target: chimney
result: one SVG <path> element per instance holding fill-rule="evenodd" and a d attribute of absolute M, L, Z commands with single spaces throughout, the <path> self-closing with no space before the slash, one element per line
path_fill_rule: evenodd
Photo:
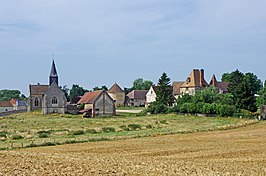
<path fill-rule="evenodd" d="M 200 86 L 204 87 L 205 86 L 204 77 L 204 69 L 201 69 L 200 72 Z"/>

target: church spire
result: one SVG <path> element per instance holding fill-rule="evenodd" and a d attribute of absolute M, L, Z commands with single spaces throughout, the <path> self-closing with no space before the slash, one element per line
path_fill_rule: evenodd
<path fill-rule="evenodd" d="M 58 86 L 58 77 L 56 68 L 54 60 L 53 60 L 50 74 L 49 81 L 49 86 L 50 84 L 51 86 L 54 81 Z"/>

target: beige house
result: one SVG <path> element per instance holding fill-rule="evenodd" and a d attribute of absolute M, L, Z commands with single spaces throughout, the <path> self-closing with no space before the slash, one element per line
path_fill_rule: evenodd
<path fill-rule="evenodd" d="M 126 104 L 128 106 L 143 107 L 145 106 L 146 102 L 146 95 L 148 91 L 146 90 L 132 90 L 131 92 L 127 94 L 126 99 L 127 99 Z"/>
<path fill-rule="evenodd" d="M 116 107 L 124 106 L 125 104 L 125 93 L 117 83 L 115 83 L 108 91 L 108 93 L 114 101 Z"/>
<path fill-rule="evenodd" d="M 84 94 L 77 104 L 79 105 L 84 104 L 84 110 L 81 110 L 80 113 L 86 113 L 89 117 L 104 116 L 112 116 L 116 114 L 116 112 L 114 102 L 113 100 L 106 91 L 102 90 L 99 91 L 89 92 L 88 92 Z"/>
<path fill-rule="evenodd" d="M 14 111 L 23 110 L 27 110 L 27 103 L 25 101 L 16 99 L 11 99 L 10 101 L 6 101 L 0 102 L 0 113 L 3 112 Z"/>
<path fill-rule="evenodd" d="M 205 88 L 208 85 L 205 79 L 204 78 L 204 71 L 202 68 L 201 70 L 197 69 L 193 69 L 192 71 L 186 80 L 180 87 L 180 92 L 181 96 L 183 94 L 195 95 L 195 94 L 197 90 L 201 90 Z"/>
<path fill-rule="evenodd" d="M 173 82 L 172 86 L 173 88 L 173 96 L 176 98 L 174 99 L 178 99 L 181 94 L 182 96 L 181 91 L 181 86 L 186 82 L 182 81 L 176 81 L 178 82 Z"/>

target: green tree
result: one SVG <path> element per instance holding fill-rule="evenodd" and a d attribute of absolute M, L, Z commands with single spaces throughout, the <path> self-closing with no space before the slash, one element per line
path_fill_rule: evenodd
<path fill-rule="evenodd" d="M 21 96 L 21 92 L 18 90 L 10 90 L 4 89 L 6 90 L 0 90 L 0 101 L 8 101 L 12 99 L 12 98 L 17 99 L 25 99 L 25 95 L 22 94 Z"/>
<path fill-rule="evenodd" d="M 139 78 L 135 80 L 134 79 L 132 90 L 148 90 L 153 84 L 153 82 L 148 80 L 145 80 L 144 82 L 143 78 Z"/>
<path fill-rule="evenodd" d="M 97 86 L 93 88 L 93 91 L 103 90 L 108 91 L 108 87 L 104 85 L 100 87 Z"/>
<path fill-rule="evenodd" d="M 244 74 L 242 73 L 238 70 L 235 71 L 226 76 L 227 78 L 230 83 L 228 89 L 229 93 L 233 94 L 233 99 L 235 104 L 237 108 L 244 109 L 255 112 L 257 110 L 255 93 L 256 95 L 261 89 L 262 85 L 261 81 L 257 78 L 257 76 L 252 73 L 248 73 Z"/>
<path fill-rule="evenodd" d="M 170 83 L 171 80 L 170 79 L 165 72 L 164 72 L 158 81 L 157 91 L 156 94 L 157 94 L 156 101 L 160 102 L 162 104 L 167 106 L 172 105 L 173 101 L 172 89 Z"/>
<path fill-rule="evenodd" d="M 265 80 L 263 88 L 260 90 L 259 95 L 256 100 L 257 108 L 260 109 L 262 105 L 265 105 L 266 103 L 266 82 Z"/>
<path fill-rule="evenodd" d="M 71 101 L 75 98 L 79 96 L 82 96 L 87 92 L 89 91 L 80 86 L 76 84 L 73 84 L 71 89 L 70 90 L 69 97 Z"/>

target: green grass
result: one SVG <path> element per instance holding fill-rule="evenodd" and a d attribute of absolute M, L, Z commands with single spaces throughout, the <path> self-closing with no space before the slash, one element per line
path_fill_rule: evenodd
<path fill-rule="evenodd" d="M 82 118 L 81 115 L 43 115 L 39 112 L 34 112 L 30 113 L 24 113 L 7 117 L 0 117 L 0 148 L 3 149 L 8 148 L 29 147 L 46 145 L 84 142 L 130 138 L 168 134 L 189 133 L 203 131 L 221 130 L 234 128 L 257 122 L 247 119 L 230 118 L 218 117 L 201 117 L 178 115 L 173 114 L 144 116 L 140 117 L 136 116 L 121 115 L 113 117 Z"/>
<path fill-rule="evenodd" d="M 126 106 L 122 107 L 118 107 L 117 110 L 143 110 L 146 108 L 144 107 L 133 107 L 129 106 Z"/>

